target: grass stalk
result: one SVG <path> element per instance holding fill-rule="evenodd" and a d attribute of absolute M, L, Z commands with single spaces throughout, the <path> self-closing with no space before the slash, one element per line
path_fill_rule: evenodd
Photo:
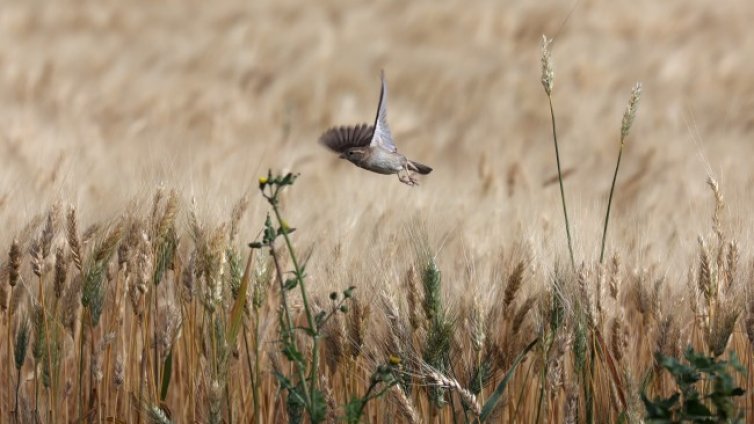
<path fill-rule="evenodd" d="M 599 261 L 601 265 L 604 261 L 604 257 L 609 220 L 610 214 L 617 178 L 625 143 L 625 140 L 629 133 L 637 110 L 641 92 L 641 84 L 637 83 L 634 87 L 623 117 L 618 155 L 615 168 L 613 175 L 608 199 L 608 203 L 604 222 Z"/>
<path fill-rule="evenodd" d="M 251 359 L 251 355 L 247 332 L 245 330 L 243 334 L 245 348 L 247 353 L 246 357 L 247 361 L 247 366 L 249 371 L 249 375 L 250 383 L 252 387 L 252 392 L 253 412 L 254 422 L 259 422 L 260 418 L 259 413 L 260 410 L 259 405 L 259 393 L 258 380 L 255 375 L 255 369 L 252 363 Z"/>
<path fill-rule="evenodd" d="M 557 134 L 555 114 L 554 111 L 551 94 L 548 94 L 548 100 L 551 119 L 552 133 L 555 151 L 559 185 L 560 191 L 567 238 L 570 259 L 574 272 L 576 269 L 573 248 L 572 235 L 571 237 L 570 225 L 565 196 L 559 149 Z"/>
<path fill-rule="evenodd" d="M 601 265 L 604 261 L 604 257 L 608 227 L 610 214 L 614 192 L 615 187 L 619 168 L 621 161 L 624 145 L 624 141 L 622 137 L 621 140 L 619 150 L 610 190 L 608 201 L 607 209 L 604 222 L 602 240 L 601 245 L 599 261 Z"/>
<path fill-rule="evenodd" d="M 79 329 L 79 377 L 78 414 L 78 422 L 83 422 L 84 414 L 84 380 L 85 348 L 85 324 L 87 320 L 88 314 L 85 308 L 82 313 Z"/>
<path fill-rule="evenodd" d="M 8 382 L 9 380 L 10 382 L 12 365 L 10 359 L 12 357 L 11 353 L 13 345 L 12 338 L 12 328 L 13 302 L 10 300 L 6 314 L 6 336 L 7 334 L 6 343 L 6 353 L 8 360 L 6 361 Z M 13 408 L 11 398 L 9 395 L 7 401 L 8 412 L 10 416 L 11 410 L 16 411 L 17 409 L 17 398 Z M 12 300 L 14 286 L 11 286 L 9 296 Z M 20 377 L 20 370 L 19 372 L 19 379 Z"/>

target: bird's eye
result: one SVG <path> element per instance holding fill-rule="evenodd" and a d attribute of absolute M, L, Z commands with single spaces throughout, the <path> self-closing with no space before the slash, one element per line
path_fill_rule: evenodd
<path fill-rule="evenodd" d="M 354 152 L 352 151 L 348 151 L 347 154 L 349 156 L 353 156 Z"/>

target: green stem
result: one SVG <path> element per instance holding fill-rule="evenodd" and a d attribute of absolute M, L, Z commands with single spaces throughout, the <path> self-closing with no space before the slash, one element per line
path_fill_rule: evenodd
<path fill-rule="evenodd" d="M 17 368 L 17 375 L 16 390 L 15 405 L 13 414 L 15 418 L 15 422 L 19 422 L 19 415 L 18 411 L 19 399 L 19 395 L 21 376 L 21 368 Z"/>
<path fill-rule="evenodd" d="M 261 361 L 259 355 L 260 355 L 259 330 L 259 316 L 257 311 L 257 316 L 255 322 L 255 331 L 254 348 L 255 354 L 254 373 L 257 383 L 254 388 L 255 390 L 254 394 L 257 401 L 255 405 L 255 422 L 261 423 L 261 410 L 260 406 L 261 398 L 260 388 L 261 382 Z"/>
<path fill-rule="evenodd" d="M 278 256 L 273 244 L 270 244 L 270 253 L 273 259 L 275 265 L 281 292 L 281 300 L 285 315 L 287 336 L 296 351 L 298 351 L 295 335 L 293 333 L 293 323 L 288 304 L 285 285 L 282 278 L 282 270 L 280 265 Z M 307 408 L 311 405 L 311 399 L 309 393 L 309 389 L 305 383 L 306 380 L 305 371 L 300 362 L 296 361 L 295 365 L 301 381 L 304 392 L 304 397 Z"/>
<path fill-rule="evenodd" d="M 250 356 L 250 351 L 247 332 L 244 330 L 244 342 L 247 353 L 247 365 L 249 369 L 250 379 L 252 389 L 252 393 L 254 405 L 253 407 L 254 413 L 253 411 L 254 422 L 256 423 L 260 422 L 259 409 L 259 390 L 258 386 L 259 382 L 255 375 L 256 369 L 255 365 L 259 364 L 257 358 L 258 352 L 255 347 L 255 364 L 253 367 Z M 258 326 L 255 321 L 255 329 L 258 333 Z M 258 337 L 256 334 L 254 338 Z M 256 340 L 255 345 L 256 347 Z"/>
<path fill-rule="evenodd" d="M 11 351 L 12 347 L 11 334 L 13 307 L 13 303 L 12 301 L 8 303 L 7 315 L 6 319 L 7 331 L 6 352 L 7 358 L 7 375 L 10 380 L 11 373 L 11 358 L 13 358 Z M 16 399 L 14 409 L 14 414 L 17 414 L 18 406 L 18 389 L 16 391 Z M 12 299 L 13 297 L 13 286 L 11 286 L 9 292 L 9 298 Z M 7 406 L 10 407 L 11 403 L 10 397 L 9 397 Z M 20 381 L 20 368 L 18 371 L 19 379 Z"/>
<path fill-rule="evenodd" d="M 363 411 L 367 403 L 370 399 L 369 395 L 370 395 L 371 391 L 375 388 L 378 383 L 377 381 L 373 381 L 368 388 L 368 389 L 361 401 L 357 416 L 357 421 L 359 421 L 363 413 Z"/>
<path fill-rule="evenodd" d="M 540 420 L 540 415 L 542 411 L 544 398 L 545 394 L 545 390 L 547 370 L 546 364 L 542 369 L 541 380 L 541 384 L 538 403 L 537 412 L 536 416 L 535 423 L 539 424 Z M 545 361 L 546 363 L 546 358 Z"/>
<path fill-rule="evenodd" d="M 313 393 L 317 389 L 319 361 L 319 330 L 316 326 L 312 312 L 309 304 L 304 280 L 302 271 L 300 267 L 287 231 L 282 231 L 284 239 L 290 255 L 298 282 L 307 319 L 312 339 L 312 360 L 311 369 L 309 377 L 311 379 L 309 393 Z M 277 202 L 277 196 L 273 196 L 275 200 L 272 204 L 276 219 L 281 227 L 283 227 L 283 220 L 280 213 Z"/>
<path fill-rule="evenodd" d="M 282 231 L 284 239 L 292 261 L 298 282 L 301 291 L 302 299 L 307 318 L 307 322 L 312 332 L 317 332 L 317 328 L 315 328 L 314 318 L 310 309 L 306 292 L 304 280 L 299 266 L 298 261 L 287 231 Z M 278 224 L 282 226 L 283 221 L 276 203 L 272 205 Z"/>
<path fill-rule="evenodd" d="M 592 341 L 590 345 L 588 361 L 588 368 L 584 370 L 583 383 L 585 399 L 586 417 L 586 423 L 591 424 L 594 422 L 594 386 L 593 388 L 594 380 L 594 358 L 595 350 L 593 337 L 591 337 Z"/>
<path fill-rule="evenodd" d="M 552 129 L 554 144 L 555 149 L 559 183 L 565 222 L 568 245 L 571 263 L 574 271 L 576 270 L 572 244 L 572 239 L 570 231 L 570 225 L 567 210 L 563 182 L 557 136 L 555 115 L 551 96 L 548 94 L 548 98 L 551 115 Z"/>
<path fill-rule="evenodd" d="M 152 315 L 154 318 L 152 322 L 153 341 L 154 339 L 153 348 L 153 377 L 154 375 L 153 381 L 157 384 L 161 381 L 160 368 L 161 361 L 158 344 L 157 342 L 158 338 L 157 332 L 159 323 L 155 321 L 159 320 L 157 304 L 157 291 L 160 287 L 155 284 L 154 289 L 149 292 L 152 299 Z"/>
<path fill-rule="evenodd" d="M 225 385 L 226 406 L 228 411 L 228 423 L 231 424 L 233 423 L 233 416 L 232 403 L 230 397 L 230 381 L 227 381 Z"/>
<path fill-rule="evenodd" d="M 38 401 L 39 403 L 38 397 L 39 399 L 38 377 L 38 372 L 39 364 L 35 359 L 34 366 L 34 378 L 35 400 L 35 407 L 34 411 L 35 419 L 38 419 L 39 415 L 39 408 Z"/>
<path fill-rule="evenodd" d="M 99 397 L 95 391 L 98 389 L 96 379 L 95 381 L 94 373 L 90 371 L 88 372 L 90 384 L 90 389 L 91 393 L 89 401 L 89 410 L 96 407 L 96 412 L 97 416 L 101 421 L 101 407 L 100 403 L 101 401 Z M 90 341 L 89 339 L 90 347 L 90 358 L 95 358 L 95 335 L 94 333 L 95 329 L 94 324 L 92 318 L 89 321 Z M 93 403 L 96 402 L 96 405 Z"/>
<path fill-rule="evenodd" d="M 604 224 L 602 240 L 601 247 L 600 260 L 600 264 L 603 264 L 604 256 L 609 219 L 614 191 L 616 183 L 617 177 L 618 172 L 621 161 L 622 154 L 624 145 L 624 141 L 621 136 L 621 140 L 618 157 L 612 181 Z"/>
<path fill-rule="evenodd" d="M 80 325 L 80 353 L 79 376 L 79 405 L 78 410 L 79 422 L 83 422 L 84 410 L 84 382 L 83 378 L 84 360 L 85 331 L 85 323 L 87 316 L 87 311 L 85 308 L 82 313 L 82 317 Z"/>
<path fill-rule="evenodd" d="M 544 403 L 544 398 L 546 395 L 547 376 L 549 372 L 549 363 L 548 359 L 550 355 L 554 340 L 556 336 L 554 331 L 551 333 L 551 337 L 549 341 L 545 341 L 543 347 L 543 362 L 541 378 L 541 384 L 538 403 L 537 413 L 535 423 L 540 423 L 540 418 Z"/>

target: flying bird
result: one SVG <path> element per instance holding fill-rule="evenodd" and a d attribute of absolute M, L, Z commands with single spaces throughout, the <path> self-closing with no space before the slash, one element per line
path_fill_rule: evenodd
<path fill-rule="evenodd" d="M 357 166 L 370 171 L 386 175 L 396 174 L 401 182 L 411 186 L 419 184 L 413 173 L 424 175 L 431 173 L 432 168 L 421 163 L 407 159 L 403 154 L 399 153 L 395 145 L 387 120 L 387 87 L 383 71 L 381 74 L 381 90 L 377 113 L 374 125 L 363 124 L 352 126 L 341 126 L 332 128 L 323 133 L 319 140 L 322 145 L 339 154 L 340 159 L 345 159 Z"/>

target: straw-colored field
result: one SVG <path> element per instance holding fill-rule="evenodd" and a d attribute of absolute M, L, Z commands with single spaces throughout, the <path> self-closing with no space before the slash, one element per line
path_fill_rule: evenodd
<path fill-rule="evenodd" d="M 174 1 L 14 1 L 0 3 L 0 329 L 1 422 L 30 420 L 36 410 L 41 422 L 74 422 L 81 414 L 98 421 L 160 420 L 146 410 L 162 405 L 175 422 L 223 422 L 286 422 L 288 392 L 277 385 L 274 369 L 297 381 L 296 366 L 282 356 L 278 314 L 281 290 L 266 248 L 257 252 L 248 291 L 267 295 L 258 308 L 248 305 L 237 341 L 226 344 L 239 277 L 270 208 L 258 190 L 258 178 L 268 172 L 301 174 L 280 204 L 299 260 L 309 257 L 306 280 L 309 302 L 328 308 L 328 293 L 356 285 L 349 312 L 336 314 L 321 330 L 322 367 L 316 384 L 328 401 L 328 418 L 346 415 L 345 402 L 367 391 L 372 372 L 392 355 L 401 357 L 400 374 L 410 383 L 366 404 L 364 422 L 402 422 L 410 409 L 425 422 L 474 421 L 473 402 L 484 406 L 520 351 L 538 336 L 539 342 L 519 366 L 490 422 L 560 422 L 577 412 L 577 421 L 639 420 L 645 412 L 639 396 L 643 387 L 650 396 L 673 392 L 672 380 L 655 366 L 652 352 L 677 353 L 688 344 L 710 354 L 715 337 L 733 330 L 724 356 L 734 350 L 750 370 L 736 380 L 747 392 L 734 403 L 748 421 L 754 420 L 754 311 L 752 270 L 754 155 L 754 33 L 749 29 L 754 3 L 743 1 L 418 2 Z M 331 126 L 373 121 L 382 68 L 388 80 L 390 125 L 401 153 L 435 168 L 416 188 L 355 167 L 319 146 L 318 135 Z M 568 254 L 547 98 L 541 83 L 541 34 L 554 38 L 555 87 L 552 95 L 578 278 Z M 606 241 L 608 267 L 598 267 L 602 228 L 626 103 L 636 80 L 644 83 L 640 107 L 624 149 Z M 430 399 L 437 394 L 426 367 L 434 348 L 443 359 L 432 366 L 467 391 L 450 388 L 442 408 Z M 428 256 L 442 274 L 440 319 L 426 311 Z M 298 286 L 287 295 L 294 321 L 308 325 Z M 428 346 L 438 318 L 451 329 L 446 348 Z M 24 321 L 30 323 L 28 349 L 17 369 L 13 363 Z M 712 224 L 717 204 L 707 176 L 715 178 L 724 199 L 717 236 Z M 474 393 L 474 370 L 484 363 L 492 369 L 485 388 Z M 566 306 L 562 326 L 549 328 L 554 296 Z M 285 272 L 294 266 L 281 239 L 276 244 Z M 15 266 L 9 250 L 16 239 L 20 277 L 10 286 Z M 296 331 L 309 366 L 309 339 Z M 55 288 L 62 268 L 68 270 L 59 292 Z M 91 319 L 100 305 L 104 311 L 96 326 Z M 82 242 L 79 265 L 76 260 L 75 238 Z M 77 232 L 69 231 L 74 207 Z M 580 339 L 592 347 L 578 354 Z M 162 397 L 164 375 L 172 376 Z"/>

